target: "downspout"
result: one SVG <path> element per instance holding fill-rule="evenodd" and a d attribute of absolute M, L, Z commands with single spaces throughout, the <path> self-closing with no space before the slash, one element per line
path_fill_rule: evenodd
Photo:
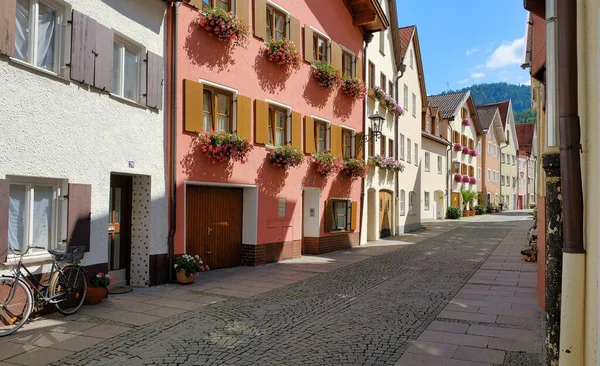
<path fill-rule="evenodd" d="M 500 200 L 503 205 L 504 203 L 504 196 L 502 192 L 502 184 L 500 184 Z M 503 149 L 509 146 L 509 145 L 508 141 L 503 147 L 500 147 L 500 158 L 501 158 L 502 152 Z M 502 159 L 499 160 L 501 160 L 499 175 L 500 174 L 502 177 L 502 165 L 503 167 Z M 509 186 L 510 186 L 510 179 L 507 183 L 505 180 L 505 184 Z M 505 155 L 505 163 L 507 159 L 508 161 L 508 155 Z"/>
<path fill-rule="evenodd" d="M 396 159 L 399 159 L 399 117 L 397 114 L 395 117 L 395 130 L 394 134 L 396 141 L 394 154 Z M 400 67 L 400 74 L 397 76 L 395 86 L 396 101 L 399 106 L 399 81 L 403 76 L 406 69 L 406 65 L 404 64 L 404 60 L 402 59 Z M 395 184 L 396 202 L 399 206 L 399 196 L 400 192 L 399 179 L 399 172 L 395 172 Z M 399 219 L 398 215 L 395 215 L 396 220 L 395 224 L 396 235 L 400 235 L 398 228 L 399 228 Z M 399 209 L 397 209 L 395 213 L 399 213 Z M 407 108 L 404 105 L 403 108 Z"/>
<path fill-rule="evenodd" d="M 171 111 L 170 152 L 171 156 L 170 173 L 171 188 L 170 193 L 170 218 L 169 216 L 170 229 L 168 235 L 168 250 L 169 266 L 168 270 L 169 276 L 169 283 L 173 282 L 173 266 L 174 244 L 174 238 L 176 230 L 176 191 L 177 187 L 176 176 L 176 168 L 175 170 L 177 147 L 176 141 L 177 123 L 177 58 L 178 44 L 177 40 L 178 32 L 178 11 L 181 4 L 181 0 L 176 0 L 169 3 L 172 7 L 171 26 L 172 30 L 171 35 L 172 39 L 171 44 Z"/>
<path fill-rule="evenodd" d="M 367 55 L 368 45 L 374 37 L 372 32 L 365 32 L 363 35 L 364 46 L 363 49 L 363 64 L 362 77 L 366 85 L 368 85 L 367 77 L 368 61 Z M 367 153 L 367 146 L 366 142 L 365 137 L 368 132 L 367 119 L 367 108 L 368 98 L 364 98 L 363 107 L 363 138 L 360 142 L 363 146 L 363 157 L 366 157 Z M 365 180 L 363 179 L 361 186 L 361 207 L 359 227 L 363 231 L 363 217 L 365 206 Z M 367 237 L 366 241 L 368 241 L 368 229 L 367 232 Z M 362 232 L 360 236 L 362 237 Z"/>
<path fill-rule="evenodd" d="M 577 2 L 570 0 L 558 0 L 556 9 L 558 42 L 558 95 L 560 143 L 560 166 L 563 212 L 563 232 L 564 238 L 561 306 L 560 349 L 560 365 L 582 365 L 584 357 L 584 342 L 585 266 L 583 199 L 580 157 L 580 125 L 578 111 L 578 97 L 577 18 Z"/>
<path fill-rule="evenodd" d="M 447 205 L 447 209 L 449 208 L 451 203 L 450 198 L 451 200 L 452 186 L 451 188 L 452 181 L 451 177 L 453 173 L 452 172 L 453 164 L 452 160 L 453 142 L 452 143 L 453 137 L 453 133 L 454 131 L 450 124 L 450 121 L 448 121 L 448 127 L 451 132 L 450 139 L 451 143 L 446 153 L 447 161 L 447 170 L 449 170 L 448 174 L 446 174 L 446 180 L 447 178 L 446 187 Z M 448 157 L 448 153 L 450 153 L 450 157 Z"/>

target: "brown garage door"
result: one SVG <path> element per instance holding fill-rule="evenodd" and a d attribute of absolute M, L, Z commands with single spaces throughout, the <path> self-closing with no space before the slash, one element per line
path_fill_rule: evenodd
<path fill-rule="evenodd" d="M 241 261 L 242 227 L 242 213 L 243 193 L 242 189 L 219 188 L 214 187 L 187 186 L 186 201 L 186 250 L 188 254 L 200 256 L 212 269 L 236 266 L 240 265 Z"/>

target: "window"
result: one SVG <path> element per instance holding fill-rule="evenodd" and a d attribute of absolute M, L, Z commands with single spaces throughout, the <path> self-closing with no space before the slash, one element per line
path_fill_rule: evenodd
<path fill-rule="evenodd" d="M 233 97 L 232 93 L 225 91 L 205 86 L 203 94 L 203 131 L 219 131 L 232 132 L 232 111 Z"/>
<path fill-rule="evenodd" d="M 426 115 L 426 118 L 425 129 L 427 132 L 431 132 L 431 119 L 430 115 Z"/>
<path fill-rule="evenodd" d="M 406 191 L 402 190 L 400 192 L 400 215 L 403 216 L 405 215 L 405 192 Z"/>
<path fill-rule="evenodd" d="M 501 180 L 500 184 L 503 185 L 504 185 L 505 181 L 505 177 L 503 176 L 501 176 Z"/>
<path fill-rule="evenodd" d="M 483 179 L 482 178 L 482 168 L 480 167 L 478 167 L 477 178 L 479 180 Z"/>
<path fill-rule="evenodd" d="M 410 192 L 409 195 L 409 215 L 414 215 L 415 213 L 415 192 Z"/>
<path fill-rule="evenodd" d="M 332 225 L 330 229 L 333 231 L 343 230 L 350 231 L 351 229 L 351 215 L 352 205 L 351 201 L 347 200 L 331 200 L 333 215 Z"/>
<path fill-rule="evenodd" d="M 424 210 L 428 211 L 430 208 L 430 192 L 424 192 L 424 200 L 425 206 Z"/>
<path fill-rule="evenodd" d="M 381 135 L 380 144 L 380 154 L 385 157 L 387 156 L 386 151 L 386 137 L 383 135 Z"/>
<path fill-rule="evenodd" d="M 460 133 L 458 131 L 454 131 L 453 134 L 453 141 L 454 143 L 458 143 L 462 142 L 460 140 Z"/>
<path fill-rule="evenodd" d="M 385 92 L 386 80 L 387 80 L 385 75 L 382 73 L 380 73 L 380 86 Z"/>
<path fill-rule="evenodd" d="M 418 145 L 416 142 L 414 145 L 414 162 L 415 166 L 418 166 L 419 159 L 418 154 Z"/>
<path fill-rule="evenodd" d="M 140 64 L 140 50 L 133 47 L 118 39 L 115 38 L 113 52 L 113 74 L 112 93 L 119 96 L 138 102 L 139 98 L 138 88 L 139 84 Z"/>
<path fill-rule="evenodd" d="M 515 156 L 512 156 L 512 165 L 515 165 Z"/>
<path fill-rule="evenodd" d="M 412 94 L 412 115 L 415 116 L 416 116 L 416 96 L 413 92 Z"/>
<path fill-rule="evenodd" d="M 379 34 L 379 51 L 383 54 L 385 54 L 385 31 L 381 31 Z M 385 84 L 384 85 L 385 87 Z"/>
<path fill-rule="evenodd" d="M 409 60 L 411 69 L 412 68 L 414 68 L 414 57 L 413 50 L 411 50 L 410 54 L 410 58 Z"/>
<path fill-rule="evenodd" d="M 503 153 L 501 155 L 501 163 L 505 163 L 505 155 L 507 154 Z"/>
<path fill-rule="evenodd" d="M 344 159 L 348 159 L 353 157 L 353 131 L 346 129 L 342 129 L 342 151 L 343 157 Z"/>
<path fill-rule="evenodd" d="M 328 56 L 329 44 L 328 46 L 329 40 L 316 32 L 313 32 L 313 60 L 318 61 L 325 62 L 325 63 L 329 62 Z"/>
<path fill-rule="evenodd" d="M 479 142 L 477 147 L 477 151 L 478 155 L 481 155 L 481 142 Z"/>
<path fill-rule="evenodd" d="M 491 169 L 488 169 L 487 173 L 488 171 L 487 177 L 488 181 L 491 181 L 492 180 L 491 175 Z"/>
<path fill-rule="evenodd" d="M 494 157 L 497 157 L 498 155 L 498 145 L 494 144 Z"/>
<path fill-rule="evenodd" d="M 437 157 L 437 172 L 440 176 L 443 172 L 443 159 L 441 155 Z"/>
<path fill-rule="evenodd" d="M 487 148 L 488 152 L 487 150 L 488 155 L 491 155 L 492 153 L 492 146 L 491 142 L 488 142 L 488 150 Z"/>
<path fill-rule="evenodd" d="M 388 156 L 394 158 L 395 158 L 394 143 L 395 142 L 391 139 L 388 139 L 388 148 L 389 152 Z"/>
<path fill-rule="evenodd" d="M 16 0 L 16 24 L 14 57 L 32 65 L 57 74 L 61 71 L 61 53 L 60 48 L 63 29 L 62 23 L 64 22 L 63 15 L 64 9 L 56 5 L 55 1 L 37 0 Z"/>
<path fill-rule="evenodd" d="M 399 156 L 401 160 L 404 160 L 404 148 L 405 136 L 402 134 L 400 134 L 399 147 Z"/>
<path fill-rule="evenodd" d="M 440 135 L 440 124 L 438 119 L 436 119 L 435 122 L 435 135 L 438 136 Z"/>
<path fill-rule="evenodd" d="M 370 139 L 368 143 L 369 143 L 368 148 L 370 158 L 375 156 L 374 139 Z M 373 135 L 372 134 L 372 130 L 373 129 L 369 128 L 369 136 Z"/>
<path fill-rule="evenodd" d="M 353 61 L 354 57 L 351 53 L 344 50 L 342 54 L 342 67 L 343 75 L 350 78 L 354 76 L 353 65 Z"/>
<path fill-rule="evenodd" d="M 284 145 L 288 142 L 287 137 L 287 118 L 288 112 L 283 108 L 271 105 L 269 108 L 269 144 L 274 145 Z"/>
<path fill-rule="evenodd" d="M 369 77 L 369 88 L 372 89 L 374 88 L 375 84 L 374 85 L 375 77 L 375 66 L 370 60 L 369 63 L 368 67 Z"/>
<path fill-rule="evenodd" d="M 318 153 L 327 151 L 327 123 L 320 121 L 315 121 L 315 151 Z"/>
<path fill-rule="evenodd" d="M 404 94 L 404 103 L 403 107 L 406 108 L 408 107 L 409 97 L 409 92 L 408 87 L 405 83 L 403 88 Z"/>
<path fill-rule="evenodd" d="M 287 15 L 281 11 L 271 6 L 267 5 L 266 10 L 266 33 L 267 41 L 270 41 L 271 39 L 280 40 L 287 37 Z"/>
<path fill-rule="evenodd" d="M 430 171 L 430 154 L 429 152 L 425 152 L 425 171 L 428 172 Z"/>
<path fill-rule="evenodd" d="M 390 80 L 388 83 L 388 93 L 393 99 L 394 95 L 394 83 Z"/>
<path fill-rule="evenodd" d="M 228 12 L 232 11 L 231 0 L 203 0 L 203 8 L 208 7 L 216 7 Z"/>
<path fill-rule="evenodd" d="M 54 183 L 23 181 L 15 181 L 10 183 L 9 190 L 8 235 L 9 247 L 21 251 L 28 246 L 39 246 L 48 249 L 54 248 L 59 236 L 57 232 L 59 217 L 58 185 Z"/>
<path fill-rule="evenodd" d="M 407 162 L 410 163 L 411 163 L 411 139 L 407 139 Z"/>
<path fill-rule="evenodd" d="M 463 135 L 461 139 L 461 143 L 463 146 L 467 146 L 468 142 L 467 143 L 467 139 L 468 141 L 467 136 Z"/>

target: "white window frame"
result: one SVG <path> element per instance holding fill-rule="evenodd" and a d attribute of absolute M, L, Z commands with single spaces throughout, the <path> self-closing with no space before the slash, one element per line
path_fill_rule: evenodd
<path fill-rule="evenodd" d="M 488 174 L 487 175 L 488 181 L 489 181 L 493 180 L 491 178 L 491 169 L 489 169 L 487 170 Z"/>
<path fill-rule="evenodd" d="M 220 89 L 231 93 L 233 98 L 232 105 L 232 131 L 229 132 L 237 135 L 237 104 L 238 90 L 216 83 L 203 79 L 199 79 L 199 82 L 204 85 L 204 84 L 211 87 L 216 89 Z"/>
<path fill-rule="evenodd" d="M 424 202 L 425 206 L 424 209 L 425 211 L 429 211 L 430 209 L 430 192 L 425 191 L 424 194 Z"/>
<path fill-rule="evenodd" d="M 477 179 L 480 180 L 482 179 L 482 168 L 480 167 L 478 167 L 477 175 Z"/>
<path fill-rule="evenodd" d="M 325 149 L 326 153 L 331 151 L 331 121 L 318 116 L 312 115 L 309 117 L 313 118 L 314 122 L 321 122 L 326 124 L 326 129 L 325 133 L 326 133 Z"/>
<path fill-rule="evenodd" d="M 494 157 L 497 157 L 498 155 L 498 145 L 494 144 Z"/>
<path fill-rule="evenodd" d="M 347 48 L 340 44 L 340 48 L 344 51 L 343 52 L 346 52 L 352 55 L 352 76 L 353 78 L 358 77 L 356 74 L 356 54 Z M 343 57 L 343 53 L 342 52 L 342 57 Z M 341 70 L 342 72 L 344 71 L 342 70 Z M 289 25 L 289 20 L 288 23 Z"/>
<path fill-rule="evenodd" d="M 291 13 L 281 6 L 277 4 L 270 0 L 266 0 L 266 5 L 272 7 L 281 12 L 285 14 L 286 18 L 286 24 L 285 24 L 287 39 L 289 39 L 290 35 L 290 30 L 291 32 L 290 25 Z M 232 13 L 237 14 L 235 11 L 235 5 L 236 1 L 231 1 L 232 9 L 233 9 Z M 265 28 L 266 30 L 266 26 L 265 24 Z"/>
<path fill-rule="evenodd" d="M 409 98 L 409 89 L 407 85 L 405 84 L 404 83 L 403 93 L 404 91 L 404 96 L 403 101 L 404 99 L 404 105 L 402 106 L 405 110 L 408 108 Z"/>
<path fill-rule="evenodd" d="M 438 155 L 437 159 L 437 163 L 438 173 L 439 175 L 443 174 L 443 159 L 441 155 Z"/>
<path fill-rule="evenodd" d="M 407 163 L 411 163 L 412 155 L 412 142 L 410 138 L 407 138 L 407 154 L 406 158 Z"/>
<path fill-rule="evenodd" d="M 415 215 L 416 210 L 415 205 L 416 199 L 416 195 L 414 191 L 410 191 L 412 192 L 409 192 L 409 215 Z"/>
<path fill-rule="evenodd" d="M 481 156 L 481 149 L 482 145 L 481 142 L 478 142 L 477 151 L 479 156 L 480 154 Z"/>
<path fill-rule="evenodd" d="M 488 155 L 491 155 L 492 153 L 492 146 L 491 142 L 488 142 L 488 147 L 487 151 Z"/>
<path fill-rule="evenodd" d="M 412 93 L 412 113 L 413 117 L 416 117 L 416 94 L 414 93 Z"/>
<path fill-rule="evenodd" d="M 414 146 L 414 162 L 413 162 L 415 166 L 418 166 L 419 162 L 419 157 L 418 153 L 419 149 L 418 145 L 415 141 Z"/>
<path fill-rule="evenodd" d="M 426 172 L 429 172 L 430 170 L 430 154 L 429 152 L 425 152 L 425 168 L 424 168 Z"/>
<path fill-rule="evenodd" d="M 406 207 L 405 209 L 406 201 L 406 195 L 404 190 L 401 190 L 400 193 L 400 214 L 401 216 L 405 216 L 406 214 Z"/>
<path fill-rule="evenodd" d="M 405 160 L 405 153 L 404 149 L 405 137 L 403 134 L 400 134 L 399 144 L 399 148 L 400 156 L 399 155 L 400 160 Z"/>
<path fill-rule="evenodd" d="M 119 67 L 121 67 L 119 80 L 112 80 L 113 88 L 117 82 L 118 84 L 119 90 L 116 94 L 112 89 L 110 92 L 111 96 L 141 104 L 145 104 L 145 98 L 142 91 L 146 89 L 145 86 L 146 81 L 145 74 L 146 68 L 144 60 L 146 57 L 146 51 L 143 46 L 129 39 L 122 35 L 115 32 L 113 42 L 113 51 L 116 43 L 121 45 L 120 63 Z M 138 58 L 138 62 L 136 70 L 136 78 L 134 95 L 136 95 L 136 99 L 131 99 L 124 96 L 124 84 L 125 78 L 123 78 L 124 72 L 125 48 L 137 53 Z M 113 64 L 113 69 L 118 66 Z"/>
<path fill-rule="evenodd" d="M 291 144 L 292 138 L 292 122 L 291 118 L 292 114 L 292 110 L 291 106 L 269 99 L 265 99 L 265 102 L 269 104 L 286 110 L 286 129 L 285 144 Z M 266 144 L 264 147 L 272 149 L 279 145 L 270 144 Z M 235 98 L 237 99 L 237 95 Z M 275 136 L 272 137 L 275 138 Z"/>
<path fill-rule="evenodd" d="M 321 36 L 327 40 L 327 56 L 328 64 L 332 65 L 331 52 L 332 39 L 328 36 L 323 32 L 311 26 L 309 26 L 311 30 Z M 312 51 L 313 50 L 309 51 L 312 52 Z"/>

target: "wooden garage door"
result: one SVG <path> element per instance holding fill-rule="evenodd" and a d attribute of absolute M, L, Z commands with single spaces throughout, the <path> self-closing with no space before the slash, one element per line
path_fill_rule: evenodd
<path fill-rule="evenodd" d="M 243 193 L 242 189 L 237 189 L 210 187 L 188 186 L 186 197 L 186 250 L 188 254 L 200 256 L 212 269 L 236 266 L 240 265 L 241 261 L 242 229 L 242 211 Z"/>
<path fill-rule="evenodd" d="M 388 191 L 379 191 L 379 200 L 380 198 L 379 206 L 380 214 L 379 218 L 380 226 L 380 238 L 390 237 L 391 233 L 393 215 L 392 202 L 392 193 Z"/>

